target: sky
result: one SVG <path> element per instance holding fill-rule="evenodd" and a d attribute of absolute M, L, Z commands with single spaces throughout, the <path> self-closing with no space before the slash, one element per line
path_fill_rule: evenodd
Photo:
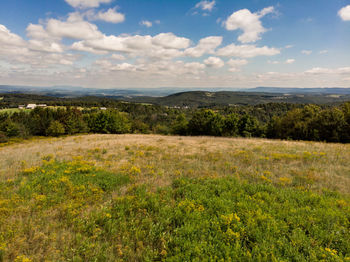
<path fill-rule="evenodd" d="M 350 0 L 201 0 L 7 0 L 0 0 L 0 85 L 53 86 L 76 86 L 96 88 L 155 88 L 159 87 L 220 88 L 249 88 L 261 86 L 278 87 L 350 87 Z"/>

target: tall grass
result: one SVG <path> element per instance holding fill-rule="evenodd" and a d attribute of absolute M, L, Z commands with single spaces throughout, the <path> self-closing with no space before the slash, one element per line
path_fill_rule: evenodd
<path fill-rule="evenodd" d="M 0 147 L 0 261 L 148 261 L 153 260 L 176 261 L 293 261 L 350 261 L 350 145 L 265 140 L 259 139 L 238 139 L 199 137 L 177 137 L 129 135 L 89 135 L 52 139 L 42 139 Z"/>

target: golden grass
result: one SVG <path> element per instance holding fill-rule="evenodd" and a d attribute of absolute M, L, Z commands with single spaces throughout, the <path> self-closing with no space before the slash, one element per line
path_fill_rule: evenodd
<path fill-rule="evenodd" d="M 195 177 L 237 176 L 243 179 L 269 182 L 283 185 L 296 184 L 315 190 L 325 189 L 334 190 L 348 194 L 350 193 L 350 145 L 258 139 L 203 137 L 190 137 L 147 135 L 82 135 L 60 138 L 39 139 L 11 145 L 0 148 L 0 180 L 14 179 L 24 168 L 41 165 L 43 158 L 55 158 L 59 160 L 69 160 L 76 156 L 81 156 L 85 159 L 92 161 L 97 165 L 114 172 L 124 172 L 133 174 L 136 184 L 148 184 L 154 188 L 170 184 L 174 178 L 180 175 Z"/>

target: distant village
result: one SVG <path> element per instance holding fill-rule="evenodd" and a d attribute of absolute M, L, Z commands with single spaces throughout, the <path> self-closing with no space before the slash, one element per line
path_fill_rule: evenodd
<path fill-rule="evenodd" d="M 18 108 L 21 109 L 35 109 L 36 107 L 40 107 L 44 108 L 48 106 L 45 104 L 28 104 L 27 106 L 25 105 L 19 105 Z"/>
<path fill-rule="evenodd" d="M 47 104 L 28 104 L 26 105 L 18 105 L 18 109 L 34 109 L 38 107 L 42 108 L 46 108 L 47 106 Z M 100 110 L 107 110 L 107 108 L 105 107 L 100 107 Z"/>

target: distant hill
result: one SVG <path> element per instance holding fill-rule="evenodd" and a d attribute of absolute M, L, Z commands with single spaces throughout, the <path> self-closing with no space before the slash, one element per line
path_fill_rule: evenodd
<path fill-rule="evenodd" d="M 234 92 L 265 93 L 288 94 L 325 94 L 346 95 L 350 95 L 350 88 L 290 88 L 268 87 L 261 87 L 246 89 L 248 88 L 221 88 L 217 87 L 209 88 L 185 88 L 171 87 L 149 88 L 114 88 L 110 89 L 104 88 L 87 88 L 75 86 L 50 86 L 46 87 L 24 86 L 0 85 L 0 93 L 20 93 L 44 95 L 59 97 L 70 97 L 93 96 L 122 97 L 137 97 L 141 96 L 154 97 L 163 97 L 178 93 L 189 92 Z"/>
<path fill-rule="evenodd" d="M 238 105 L 253 105 L 274 102 L 299 103 L 311 103 L 320 104 L 337 103 L 346 101 L 350 101 L 350 95 L 326 94 L 308 93 L 302 94 L 291 94 L 252 92 L 239 92 L 227 91 L 215 92 L 193 91 L 191 92 L 183 92 L 174 94 L 164 97 L 134 97 L 126 100 L 133 102 L 153 103 L 166 106 L 193 107 L 227 106 Z"/>
<path fill-rule="evenodd" d="M 14 103 L 19 102 L 24 103 L 29 100 L 34 102 L 53 101 L 60 99 L 78 99 L 88 101 L 107 99 L 140 103 L 148 103 L 166 106 L 177 107 L 201 107 L 222 106 L 245 105 L 253 105 L 274 102 L 299 103 L 300 104 L 310 103 L 319 104 L 329 104 L 350 101 L 350 88 L 287 88 L 265 87 L 259 87 L 251 89 L 242 89 L 238 91 L 214 91 L 218 89 L 212 88 L 207 91 L 195 91 L 185 88 L 180 89 L 174 88 L 118 89 L 98 89 L 64 86 L 42 87 L 12 86 L 0 85 L 0 94 L 7 94 L 6 100 Z M 180 92 L 174 93 L 175 89 L 176 91 L 183 90 Z"/>
<path fill-rule="evenodd" d="M 258 92 L 279 93 L 293 93 L 304 94 L 308 93 L 317 94 L 344 94 L 350 95 L 350 88 L 336 88 L 338 87 L 330 88 L 290 88 L 270 87 L 259 87 L 255 88 L 245 90 L 251 92 Z"/>

